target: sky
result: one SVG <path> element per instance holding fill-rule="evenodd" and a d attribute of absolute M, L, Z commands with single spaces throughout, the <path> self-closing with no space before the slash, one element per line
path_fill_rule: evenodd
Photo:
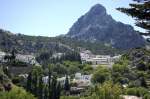
<path fill-rule="evenodd" d="M 0 0 L 0 28 L 6 30 L 10 31 L 14 33 L 19 33 L 28 35 L 39 36 L 47 36 L 52 37 L 67 33 L 71 27 L 77 20 L 80 16 L 84 15 L 90 8 L 96 4 L 101 4 L 106 7 L 108 14 L 112 15 L 112 16 L 116 21 L 120 21 L 126 24 L 129 24 L 135 27 L 135 29 L 140 30 L 142 30 L 134 26 L 134 19 L 116 10 L 115 8 L 120 7 L 128 7 L 128 4 L 133 0 Z"/>

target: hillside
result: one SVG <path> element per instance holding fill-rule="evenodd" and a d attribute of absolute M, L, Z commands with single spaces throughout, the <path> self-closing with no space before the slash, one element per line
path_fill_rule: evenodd
<path fill-rule="evenodd" d="M 0 33 L 0 49 L 5 52 L 10 52 L 15 48 L 17 51 L 17 53 L 24 54 L 30 54 L 39 55 L 41 53 L 60 53 L 71 52 L 75 50 L 78 51 L 78 48 L 82 48 L 91 50 L 93 53 L 104 54 L 110 54 L 112 55 L 117 53 L 121 53 L 122 51 L 116 49 L 109 46 L 110 47 L 103 45 L 105 44 L 100 43 L 90 42 L 78 41 L 78 40 L 66 37 L 58 36 L 60 37 L 51 37 L 33 36 L 29 36 L 21 34 L 15 34 L 8 31 L 2 30 L 1 28 Z"/>
<path fill-rule="evenodd" d="M 0 49 L 1 49 L 5 51 L 10 51 L 14 48 L 19 52 L 17 53 L 29 54 L 34 53 L 32 54 L 38 53 L 44 51 L 50 51 L 54 52 L 52 51 L 61 52 L 73 50 L 68 46 L 53 40 L 53 38 L 44 37 L 40 37 L 30 36 L 19 34 L 14 34 L 10 32 L 4 30 L 0 30 Z"/>
<path fill-rule="evenodd" d="M 144 46 L 145 42 L 143 38 L 135 31 L 131 25 L 124 24 L 120 22 L 115 21 L 111 16 L 107 14 L 105 7 L 99 4 L 98 4 L 94 6 L 93 6 L 87 13 L 79 18 L 73 25 L 70 29 L 70 30 L 66 36 L 72 38 L 74 38 L 80 40 L 94 42 L 100 42 L 104 44 L 105 45 L 110 46 L 121 49 L 127 49 L 139 47 Z"/>

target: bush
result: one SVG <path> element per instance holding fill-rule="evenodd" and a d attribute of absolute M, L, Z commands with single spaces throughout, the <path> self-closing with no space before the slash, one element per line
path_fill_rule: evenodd
<path fill-rule="evenodd" d="M 148 93 L 148 90 L 142 87 L 137 87 L 139 88 L 127 88 L 126 90 L 126 94 L 129 95 L 134 95 L 139 97 L 143 97 L 144 95 Z"/>
<path fill-rule="evenodd" d="M 37 99 L 31 94 L 26 92 L 24 89 L 14 86 L 12 90 L 8 92 L 0 92 L 0 99 Z"/>
<path fill-rule="evenodd" d="M 144 99 L 150 99 L 150 94 L 145 94 L 143 98 Z"/>
<path fill-rule="evenodd" d="M 77 96 L 63 96 L 59 99 L 81 99 Z"/>
<path fill-rule="evenodd" d="M 105 82 L 105 81 L 110 79 L 111 74 L 109 68 L 107 67 L 99 66 L 96 70 L 93 75 L 92 80 L 94 83 L 101 83 Z"/>

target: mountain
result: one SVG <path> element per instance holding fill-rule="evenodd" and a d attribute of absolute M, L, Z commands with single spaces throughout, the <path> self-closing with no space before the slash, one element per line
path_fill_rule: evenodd
<path fill-rule="evenodd" d="M 20 34 L 15 34 L 11 32 L 1 29 L 0 30 L 0 50 L 4 51 L 5 52 L 9 52 L 9 53 L 15 48 L 17 51 L 17 53 L 22 54 L 38 56 L 41 54 L 45 54 L 46 53 L 47 55 L 51 55 L 54 53 L 66 53 L 74 51 L 78 51 L 79 48 L 82 48 L 90 50 L 94 53 L 97 54 L 107 54 L 111 55 L 118 54 L 122 53 L 122 51 L 108 46 L 106 46 L 98 42 L 88 42 L 80 41 L 75 39 L 62 36 L 58 37 L 49 37 L 35 36 L 31 36 Z"/>
<path fill-rule="evenodd" d="M 144 46 L 145 42 L 143 38 L 134 30 L 132 26 L 119 22 L 115 21 L 111 16 L 107 14 L 105 7 L 99 4 L 97 4 L 91 8 L 87 13 L 79 18 L 73 25 L 70 29 L 66 36 L 72 38 L 74 38 L 80 40 L 94 42 L 100 42 L 104 44 L 104 45 L 108 45 L 113 47 L 116 48 L 123 49 L 127 49 L 139 47 Z"/>

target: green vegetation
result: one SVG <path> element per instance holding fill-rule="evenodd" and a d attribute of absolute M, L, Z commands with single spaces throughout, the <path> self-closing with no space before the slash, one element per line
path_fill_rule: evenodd
<path fill-rule="evenodd" d="M 50 64 L 49 66 L 53 72 L 57 73 L 57 76 L 60 77 L 61 77 L 67 74 L 72 77 L 73 77 L 75 73 L 79 72 L 85 74 L 89 74 L 93 73 L 94 70 L 91 65 L 87 64 L 81 64 L 80 62 L 76 61 L 63 61 L 62 63 Z"/>
<path fill-rule="evenodd" d="M 145 49 L 134 49 L 129 52 L 123 55 L 122 56 L 118 61 L 116 61 L 114 65 L 110 68 L 106 66 L 99 66 L 95 69 L 92 68 L 90 64 L 81 64 L 80 61 L 68 61 L 70 60 L 50 64 L 47 66 L 42 67 L 38 66 L 33 66 L 33 67 L 26 80 L 21 77 L 15 76 L 12 78 L 12 82 L 17 85 L 20 86 L 24 87 L 27 91 L 28 96 L 31 97 L 34 95 L 36 97 L 39 99 L 92 99 L 122 99 L 122 95 L 134 95 L 139 97 L 143 97 L 143 99 L 149 99 L 149 95 L 150 85 L 149 80 L 150 82 L 150 68 L 149 61 L 150 51 L 149 51 Z M 85 91 L 80 93 L 80 96 L 71 96 L 70 91 L 72 86 L 69 82 L 68 77 L 72 77 L 70 78 L 73 79 L 76 72 L 79 72 L 83 74 L 93 74 L 92 79 L 92 86 L 88 86 L 90 87 Z M 9 75 L 9 71 L 6 69 L 1 67 L 1 77 L 7 79 L 0 84 L 3 85 L 6 81 L 10 82 L 10 81 L 7 75 Z M 64 85 L 61 85 L 57 80 L 58 77 L 62 77 L 64 76 L 67 75 L 67 77 Z M 47 76 L 50 78 L 47 83 L 43 83 L 42 77 L 44 77 Z M 15 92 L 17 94 L 18 91 L 14 91 L 14 89 L 13 89 L 9 91 L 5 91 L 4 94 L 13 93 Z M 33 95 L 29 94 L 30 93 L 34 94 Z M 24 95 L 26 94 L 22 94 L 20 95 Z"/>
<path fill-rule="evenodd" d="M 3 73 L 3 69 L 1 65 L 0 70 L 0 99 L 37 99 L 30 93 L 26 92 L 23 88 L 19 87 L 16 86 L 12 84 L 11 80 L 5 73 L 4 71 Z M 19 78 L 16 78 L 15 80 L 17 84 L 19 82 L 17 82 Z"/>
<path fill-rule="evenodd" d="M 53 55 L 46 52 L 42 53 L 36 57 L 36 59 L 40 64 L 45 65 L 51 64 L 62 63 L 64 61 L 74 61 L 81 62 L 81 59 L 79 53 L 74 51 L 69 51 L 71 52 L 62 53 L 62 55 L 58 56 L 57 57 L 57 53 L 54 54 L 56 54 L 55 58 Z"/>
<path fill-rule="evenodd" d="M 108 81 L 100 85 L 98 84 L 94 89 L 93 87 L 91 91 L 93 92 L 87 96 L 83 96 L 79 97 L 75 96 L 64 96 L 60 98 L 63 99 L 122 99 L 121 96 L 123 91 L 120 85 L 118 84 L 114 84 L 111 82 Z"/>
<path fill-rule="evenodd" d="M 48 68 L 48 76 L 47 83 L 43 81 L 44 73 L 42 68 L 38 66 L 35 66 L 29 74 L 29 75 L 27 79 L 27 83 L 26 90 L 31 93 L 35 95 L 38 99 L 58 99 L 60 98 L 60 94 L 63 87 L 60 84 L 57 80 L 57 76 L 51 69 L 51 67 Z M 67 84 L 65 84 L 67 87 L 68 82 Z"/>
<path fill-rule="evenodd" d="M 31 94 L 27 92 L 22 88 L 16 87 L 18 86 L 13 86 L 12 90 L 8 92 L 0 92 L 0 99 L 38 99 L 36 98 Z"/>
<path fill-rule="evenodd" d="M 127 88 L 125 91 L 127 95 L 134 95 L 140 97 L 145 97 L 143 96 L 149 94 L 148 90 L 144 88 L 140 87 L 135 87 L 137 88 L 134 87 L 132 88 Z"/>
<path fill-rule="evenodd" d="M 110 80 L 111 73 L 108 67 L 98 66 L 98 67 L 94 73 L 93 76 L 92 81 L 95 83 L 102 83 L 106 81 L 106 80 Z"/>
<path fill-rule="evenodd" d="M 121 96 L 120 95 L 122 94 L 122 90 L 121 86 L 117 84 L 113 84 L 112 82 L 106 82 L 101 85 L 96 86 L 94 93 L 92 93 L 92 95 L 88 97 L 82 98 L 85 99 L 121 99 Z"/>
<path fill-rule="evenodd" d="M 149 51 L 145 49 L 134 49 L 132 50 L 131 50 L 127 53 L 123 55 L 122 56 L 112 67 L 113 68 L 109 68 L 105 66 L 99 66 L 94 70 L 92 79 L 93 83 L 93 86 L 88 90 L 88 94 L 84 95 L 80 94 L 82 95 L 80 97 L 68 96 L 61 97 L 62 99 L 66 98 L 67 99 L 122 99 L 122 95 L 132 95 L 140 97 L 143 97 L 143 99 L 149 99 L 150 95 L 149 96 L 150 85 L 149 81 L 150 77 L 149 61 L 150 51 Z M 85 68 L 89 68 L 88 66 Z"/>

